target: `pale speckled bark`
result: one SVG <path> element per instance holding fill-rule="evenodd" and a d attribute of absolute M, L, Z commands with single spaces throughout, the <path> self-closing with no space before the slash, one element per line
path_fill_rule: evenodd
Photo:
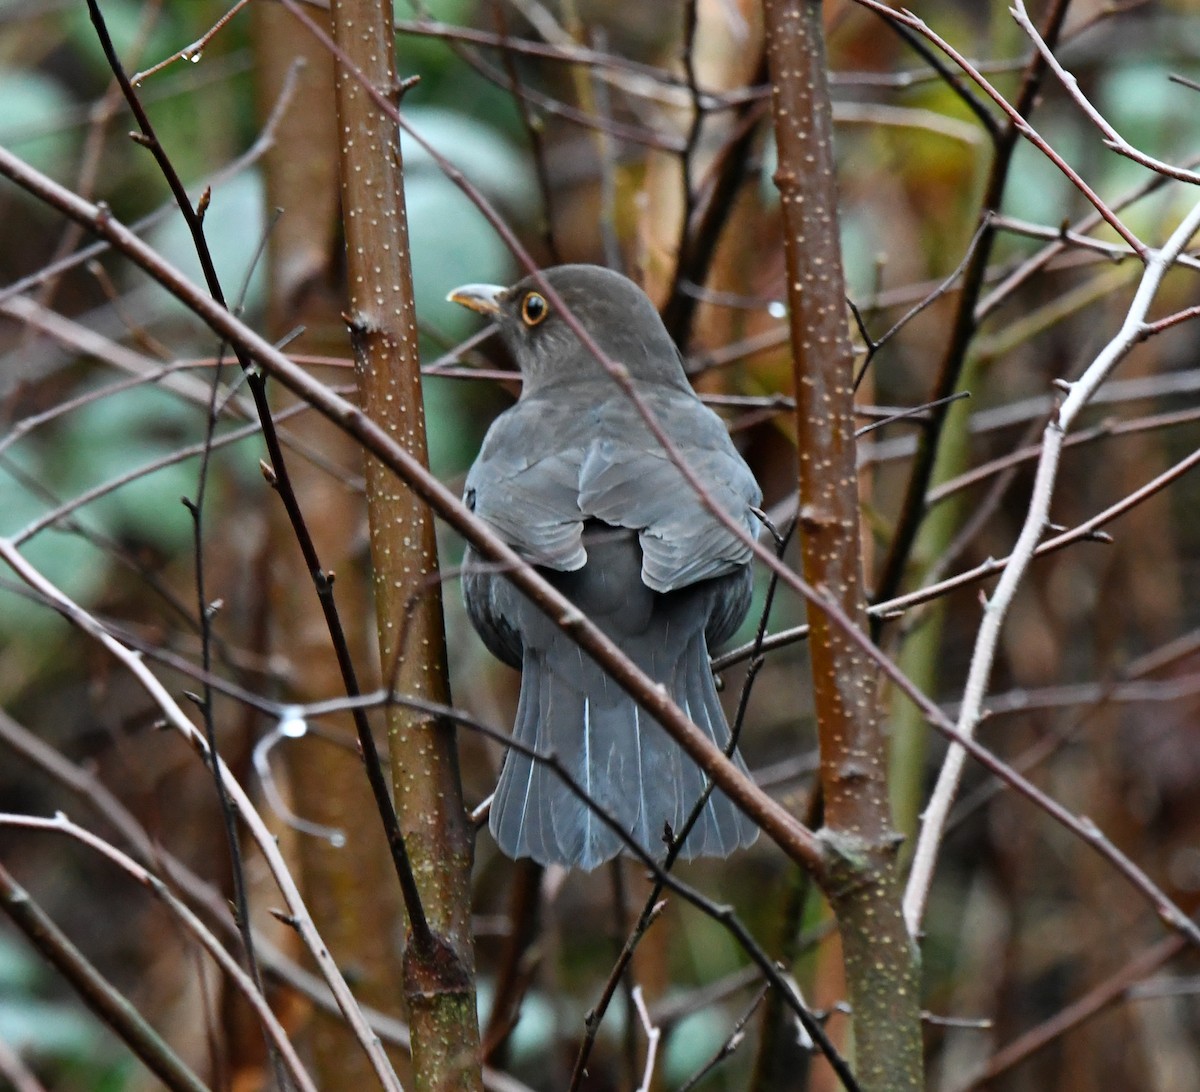
<path fill-rule="evenodd" d="M 395 797 L 400 826 L 434 944 L 431 952 L 410 943 L 405 951 L 405 991 L 412 1033 L 415 1087 L 443 1090 L 481 1087 L 469 914 L 471 840 L 462 803 L 453 726 L 397 707 L 390 711 L 388 723 Z M 348 315 L 355 351 L 361 405 L 366 414 L 425 464 L 426 444 L 398 132 L 356 74 L 339 62 L 336 79 L 343 208 L 350 300 Z M 433 519 L 425 503 L 376 459 L 366 460 L 371 550 L 383 679 L 400 692 L 443 704 L 449 699 Z M 397 91 L 390 3 L 373 0 L 336 0 L 330 8 L 334 42 L 374 89 L 393 99 Z"/>
<path fill-rule="evenodd" d="M 851 348 L 848 337 L 838 224 L 830 103 L 826 75 L 820 0 L 763 0 L 779 168 L 775 177 L 782 203 L 797 407 L 800 511 L 804 578 L 833 598 L 845 615 L 865 629 L 855 462 Z M 819 878 L 838 918 L 854 1020 L 855 1072 L 864 1090 L 920 1089 L 923 1085 L 917 954 L 903 923 L 887 787 L 887 758 L 872 662 L 832 619 L 810 603 L 810 641 L 815 705 L 819 724 L 827 867 Z"/>
<path fill-rule="evenodd" d="M 290 345 L 292 351 L 332 355 L 344 351 L 344 326 L 338 316 L 345 303 L 335 291 L 331 271 L 339 267 L 338 168 L 333 93 L 333 62 L 328 50 L 278 4 L 254 5 L 256 70 L 263 112 L 271 110 L 297 57 L 304 58 L 292 102 L 280 122 L 277 141 L 263 161 L 269 209 L 283 209 L 268 238 L 269 324 L 274 337 L 303 326 L 303 339 Z M 402 1016 L 400 895 L 373 799 L 356 753 L 315 738 L 283 747 L 294 810 L 305 819 L 347 832 L 344 847 L 306 834 L 293 839 L 305 896 L 316 924 L 339 964 L 352 974 L 358 998 L 394 1016 Z M 362 500 L 341 481 L 307 459 L 289 459 L 290 474 L 323 565 L 337 573 L 336 600 L 355 662 L 365 666 L 373 660 L 371 627 L 362 623 L 371 605 L 361 534 Z M 313 585 L 290 564 L 272 564 L 273 647 L 296 665 L 287 698 L 301 703 L 341 693 L 345 685 Z M 340 1018 L 316 1012 L 308 1033 L 315 1081 L 322 1088 L 370 1087 L 375 1079 L 369 1062 Z M 309 418 L 300 430 L 305 441 L 334 463 L 352 469 L 360 457 L 354 441 L 327 422 Z M 269 559 L 295 559 L 296 543 L 281 506 L 274 506 Z M 355 728 L 348 716 L 326 726 L 342 729 L 350 740 Z M 396 1053 L 392 1060 L 403 1077 L 408 1063 Z"/>

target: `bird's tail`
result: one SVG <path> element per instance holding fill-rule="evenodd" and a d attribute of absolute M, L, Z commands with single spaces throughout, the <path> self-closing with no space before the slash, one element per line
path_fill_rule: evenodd
<path fill-rule="evenodd" d="M 664 829 L 678 835 L 703 792 L 706 776 L 681 747 L 567 636 L 555 630 L 540 647 L 526 643 L 514 739 L 544 755 L 551 755 L 593 802 L 647 853 L 660 860 L 665 854 Z M 551 765 L 509 749 L 491 809 L 490 828 L 501 849 L 508 855 L 590 870 L 617 855 L 627 844 L 599 813 L 568 786 Z M 671 642 L 646 640 L 628 651 L 648 675 L 663 682 L 678 706 L 723 750 L 731 735 L 717 695 L 702 629 L 697 628 L 683 650 L 668 650 Z M 756 839 L 758 829 L 719 790 L 713 790 L 684 842 L 680 856 L 726 856 Z M 745 771 L 740 755 L 733 760 Z"/>

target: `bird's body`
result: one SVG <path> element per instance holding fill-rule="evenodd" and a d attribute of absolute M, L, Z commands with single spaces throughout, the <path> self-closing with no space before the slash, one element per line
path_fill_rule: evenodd
<path fill-rule="evenodd" d="M 751 587 L 749 543 L 714 516 L 664 450 L 628 396 L 529 279 L 507 290 L 468 286 L 450 297 L 496 317 L 525 378 L 521 399 L 495 420 L 466 481 L 466 500 L 476 513 L 581 609 L 719 745 L 725 748 L 730 736 L 709 667 L 709 650 L 730 637 L 748 610 Z M 514 738 L 543 754 L 553 754 L 585 791 L 649 854 L 662 856 L 664 824 L 678 832 L 704 789 L 704 776 L 691 757 L 576 644 L 497 572 L 468 550 L 463 591 L 472 622 L 493 654 L 523 672 Z M 717 416 L 700 402 L 687 381 L 678 353 L 649 300 L 631 281 L 596 266 L 564 266 L 543 275 L 608 357 L 628 370 L 635 390 L 715 502 L 752 536 L 759 488 Z M 506 854 L 590 869 L 619 853 L 624 842 L 545 765 L 513 749 L 506 758 L 491 812 L 490 829 Z M 714 792 L 683 846 L 683 856 L 725 855 L 753 840 L 756 830 L 721 792 Z"/>

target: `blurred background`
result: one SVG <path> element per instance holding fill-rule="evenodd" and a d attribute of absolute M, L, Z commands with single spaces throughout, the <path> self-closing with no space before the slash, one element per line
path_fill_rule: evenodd
<path fill-rule="evenodd" d="M 202 501 L 199 545 L 211 618 L 221 752 L 275 824 L 335 954 L 363 999 L 398 1018 L 399 901 L 347 722 L 323 717 L 302 740 L 277 739 L 283 706 L 340 696 L 340 680 L 302 558 L 259 466 L 264 446 L 235 364 L 206 328 L 154 283 L 7 181 L 0 189 L 0 530 L 40 572 L 144 655 L 176 696 L 200 687 L 196 524 L 181 498 Z M 491 202 L 541 264 L 586 260 L 622 269 L 663 306 L 698 388 L 727 419 L 781 527 L 794 510 L 795 450 L 782 250 L 758 5 L 738 0 L 670 3 L 439 0 L 395 7 L 404 119 Z M 922 524 L 903 566 L 888 565 L 923 417 L 889 418 L 930 399 L 962 304 L 961 279 L 998 159 L 985 124 L 914 43 L 848 0 L 826 4 L 846 274 L 864 371 L 860 457 L 868 584 L 887 599 L 1008 554 L 1021 525 L 1055 379 L 1076 377 L 1118 330 L 1142 271 L 1072 183 L 1034 147 L 1019 141 L 1002 180 L 995 237 L 972 307 L 979 324 L 965 353 Z M 1162 951 L 1163 925 L 1109 864 L 1031 805 L 971 765 L 932 892 L 924 950 L 929 1088 L 966 1089 L 1005 1046 L 1091 998 L 1097 1010 L 994 1078 L 989 1087 L 1015 1089 L 1200 1089 L 1200 965 L 1194 952 Z M 1112 542 L 1082 541 L 1034 563 L 1005 627 L 981 740 L 1070 810 L 1090 817 L 1190 914 L 1200 897 L 1200 484 L 1184 472 L 1104 527 Z M 352 393 L 329 56 L 284 8 L 258 0 L 193 49 L 231 5 L 103 0 L 104 17 L 128 72 L 146 72 L 137 89 L 192 199 L 212 189 L 204 226 L 230 302 L 321 380 Z M 130 822 L 224 898 L 230 862 L 209 774 L 117 664 L 7 570 L 0 572 L 0 812 L 48 815 L 59 810 L 120 844 Z M 477 839 L 474 893 L 481 1016 L 492 1063 L 536 1089 L 566 1088 L 590 1009 L 649 888 L 632 865 L 562 878 L 501 859 L 484 829 Z M 0 144 L 136 228 L 168 261 L 200 279 L 189 235 L 113 81 L 82 0 L 0 3 Z M 263 1087 L 262 1036 L 162 907 L 104 859 L 61 836 L 0 826 L 0 861 L 214 1088 Z M 721 924 L 673 899 L 639 948 L 633 971 L 664 1034 L 656 1088 L 832 1089 L 830 1072 L 810 1059 Z M 424 147 L 406 136 L 403 150 L 432 467 L 456 491 L 490 421 L 518 391 L 495 341 L 456 349 L 481 323 L 443 298 L 462 282 L 510 283 L 523 273 L 497 232 Z M 1200 14 L 1187 1 L 1111 4 L 1071 2 L 1056 53 L 1090 101 L 1134 147 L 1174 165 L 1200 164 Z M 1071 528 L 1135 493 L 1200 447 L 1200 326 L 1181 321 L 1139 344 L 1087 412 L 1062 464 L 1052 520 Z M 283 390 L 271 391 L 298 493 L 366 681 L 378 685 L 360 451 Z M 5 922 L 0 920 L 0 1040 L 51 1089 L 143 1090 L 152 1079 Z M 738 913 L 848 1050 L 837 944 L 821 895 L 763 839 L 730 862 L 681 865 L 680 875 Z M 1198 193 L 1116 154 L 1052 77 L 1037 98 L 1033 125 L 1143 241 L 1161 244 Z M 803 642 L 767 653 L 746 700 L 741 747 L 758 780 L 803 816 L 816 758 Z M 960 696 L 987 581 L 973 581 L 881 623 L 876 639 L 913 679 L 952 713 Z M 512 723 L 518 676 L 490 658 L 464 619 L 455 573 L 462 542 L 440 535 L 454 703 L 502 731 Z M 1010 98 L 1032 49 L 1004 6 L 932 0 L 917 12 Z M 910 836 L 945 748 L 901 698 L 888 696 L 897 823 Z M 646 1045 L 623 986 L 601 1028 L 584 1089 L 636 1088 Z M 344 1032 L 278 975 L 275 999 L 306 1054 L 329 1067 L 350 1054 Z M 500 749 L 465 729 L 459 744 L 467 804 L 475 808 L 493 788 Z M 269 911 L 277 900 L 254 854 L 246 860 L 253 913 L 285 962 L 301 955 Z M 1160 318 L 1200 303 L 1195 262 L 1169 273 L 1152 313 Z M 771 605 L 771 633 L 801 624 L 804 604 L 783 593 Z M 722 670 L 731 715 L 748 680 L 746 654 Z M 757 604 L 734 646 L 752 641 L 768 591 L 760 573 Z M 705 1068 L 745 1021 L 745 1037 L 727 1059 Z"/>

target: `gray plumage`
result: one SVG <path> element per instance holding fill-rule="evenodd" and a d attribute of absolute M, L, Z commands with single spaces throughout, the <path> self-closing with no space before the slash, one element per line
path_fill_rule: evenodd
<path fill-rule="evenodd" d="M 494 318 L 524 377 L 520 400 L 495 420 L 467 477 L 465 499 L 470 507 L 616 642 L 723 749 L 730 736 L 709 666 L 709 650 L 730 637 L 749 609 L 751 549 L 710 513 L 659 444 L 626 395 L 529 278 L 508 289 L 469 284 L 449 297 Z M 678 831 L 704 788 L 704 774 L 669 735 L 550 620 L 468 548 L 463 585 L 468 614 L 491 653 L 523 672 L 513 737 L 543 753 L 553 753 L 586 791 L 651 855 L 662 857 L 664 823 Z M 757 528 L 750 508 L 761 501 L 760 489 L 717 416 L 700 402 L 688 382 L 678 353 L 648 297 L 628 279 L 596 266 L 559 266 L 543 275 L 609 358 L 627 368 L 636 389 L 713 498 L 753 536 Z M 489 822 L 500 849 L 510 856 L 590 869 L 621 852 L 622 842 L 549 768 L 512 749 L 505 759 Z M 682 856 L 726 855 L 752 841 L 758 831 L 721 792 L 714 792 L 684 846 Z"/>

